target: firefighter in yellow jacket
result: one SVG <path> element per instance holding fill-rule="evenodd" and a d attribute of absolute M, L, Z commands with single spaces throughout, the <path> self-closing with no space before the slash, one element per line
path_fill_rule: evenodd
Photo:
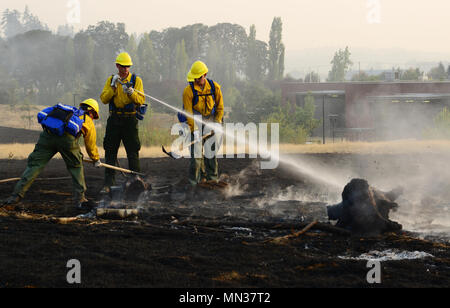
<path fill-rule="evenodd" d="M 118 73 L 108 78 L 100 97 L 103 104 L 109 104 L 110 115 L 107 122 L 106 132 L 103 144 L 105 152 L 105 164 L 116 165 L 118 150 L 121 142 L 123 142 L 127 155 L 130 170 L 140 172 L 139 153 L 141 146 L 138 133 L 138 119 L 136 118 L 137 108 L 145 104 L 145 96 L 140 93 L 144 93 L 142 79 L 134 74 L 130 73 L 130 67 L 133 65 L 132 60 L 128 53 L 120 53 L 116 60 L 116 65 Z M 110 189 L 115 183 L 115 174 L 113 170 L 105 169 L 105 181 L 102 193 L 108 193 Z"/>
<path fill-rule="evenodd" d="M 190 130 L 192 140 L 198 142 L 191 147 L 191 157 L 189 173 L 189 180 L 192 186 L 198 184 L 205 180 L 209 182 L 218 182 L 219 176 L 217 153 L 221 146 L 223 130 L 222 125 L 224 113 L 224 107 L 223 98 L 220 85 L 214 81 L 206 78 L 208 71 L 206 64 L 201 61 L 197 61 L 192 66 L 187 77 L 188 84 L 183 93 L 183 104 L 185 112 L 190 116 L 186 116 L 186 122 Z M 214 130 L 214 136 L 207 141 L 203 141 L 203 136 L 209 135 Z M 196 122 L 194 118 L 200 117 L 201 121 Z"/>
<path fill-rule="evenodd" d="M 44 128 L 34 150 L 28 158 L 27 167 L 20 180 L 15 187 L 13 194 L 5 203 L 10 205 L 19 203 L 26 193 L 34 181 L 50 160 L 56 153 L 60 153 L 72 177 L 74 202 L 77 207 L 81 207 L 87 200 L 85 197 L 86 188 L 83 165 L 83 155 L 79 143 L 79 136 L 74 136 L 66 132 L 61 137 Z M 95 119 L 99 119 L 99 107 L 97 101 L 93 99 L 84 100 L 80 105 L 80 109 L 84 111 L 84 114 L 78 117 L 84 121 L 81 130 L 84 140 L 87 153 L 98 169 L 101 165 L 100 158 L 96 142 L 96 130 L 93 121 Z"/>

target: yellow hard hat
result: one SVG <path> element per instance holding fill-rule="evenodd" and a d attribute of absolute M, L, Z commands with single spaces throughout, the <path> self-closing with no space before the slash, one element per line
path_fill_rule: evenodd
<path fill-rule="evenodd" d="M 194 80 L 199 78 L 208 73 L 208 69 L 206 65 L 206 64 L 201 61 L 196 61 L 192 66 L 187 76 L 187 81 L 189 82 L 193 82 Z"/>
<path fill-rule="evenodd" d="M 131 57 L 128 53 L 124 52 L 119 54 L 116 60 L 116 64 L 118 64 L 124 66 L 131 66 L 133 65 Z"/>
<path fill-rule="evenodd" d="M 86 100 L 81 103 L 80 104 L 80 108 L 83 105 L 89 106 L 91 108 L 95 111 L 94 119 L 99 119 L 99 106 L 98 102 L 94 99 L 91 98 Z"/>

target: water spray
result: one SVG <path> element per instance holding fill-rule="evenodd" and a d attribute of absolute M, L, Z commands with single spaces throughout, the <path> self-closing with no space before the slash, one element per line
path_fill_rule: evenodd
<path fill-rule="evenodd" d="M 307 175 L 310 177 L 335 188 L 339 188 L 345 185 L 347 179 L 340 179 L 330 176 L 331 175 L 320 174 L 312 167 L 307 166 L 299 163 L 295 160 L 289 157 L 267 151 L 262 152 L 257 145 L 253 144 L 249 144 L 250 147 L 257 147 L 259 155 L 263 154 L 267 158 L 271 157 L 284 164 L 287 165 L 297 171 Z M 156 98 L 137 90 L 134 91 L 137 93 L 149 98 L 154 101 L 159 103 L 173 110 L 182 114 L 187 117 L 195 120 L 210 128 L 211 128 L 210 124 L 206 122 L 201 119 L 194 118 L 192 114 L 188 113 L 185 111 L 175 107 L 157 98 Z M 223 128 L 219 128 L 219 132 L 224 135 L 228 138 L 232 138 L 234 140 L 239 144 L 245 144 L 245 141 L 237 140 L 234 135 L 229 134 L 225 132 Z"/>

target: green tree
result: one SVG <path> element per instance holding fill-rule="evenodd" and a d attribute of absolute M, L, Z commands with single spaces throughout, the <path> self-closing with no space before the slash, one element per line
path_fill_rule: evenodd
<path fill-rule="evenodd" d="M 90 36 L 85 33 L 77 33 L 74 38 L 73 43 L 74 41 L 74 46 L 75 54 L 74 52 L 76 66 L 75 71 L 78 79 L 86 79 L 87 75 L 91 73 L 94 65 L 94 53 L 95 45 L 94 41 L 91 36 Z"/>
<path fill-rule="evenodd" d="M 444 66 L 442 62 L 440 62 L 437 67 L 434 67 L 429 71 L 428 76 L 431 80 L 438 80 L 443 81 L 441 80 L 446 80 L 448 76 Z"/>
<path fill-rule="evenodd" d="M 350 59 L 351 54 L 348 47 L 346 47 L 344 51 L 340 49 L 336 52 L 335 53 L 333 58 L 331 62 L 332 66 L 332 68 L 328 75 L 328 81 L 335 82 L 340 82 L 345 81 L 345 77 L 350 68 L 353 63 Z"/>
<path fill-rule="evenodd" d="M 284 73 L 284 56 L 285 48 L 282 42 L 282 22 L 281 17 L 275 17 L 273 21 L 270 33 L 269 48 L 269 80 L 282 80 Z"/>
<path fill-rule="evenodd" d="M 424 72 L 421 72 L 419 68 L 409 68 L 408 70 L 401 72 L 401 80 L 418 80 L 422 77 L 423 73 Z"/>
<path fill-rule="evenodd" d="M 304 82 L 307 83 L 315 83 L 320 82 L 320 77 L 318 73 L 314 72 L 309 72 L 305 77 Z"/>
<path fill-rule="evenodd" d="M 125 50 L 128 52 L 132 59 L 132 60 L 137 62 L 137 63 L 135 63 L 133 62 L 134 65 L 138 66 L 138 62 L 137 53 L 137 42 L 136 37 L 133 33 L 129 38 L 127 45 Z"/>
<path fill-rule="evenodd" d="M 65 24 L 66 25 L 62 25 L 58 26 L 57 30 L 57 34 L 61 36 L 68 36 L 73 38 L 75 34 L 75 31 L 73 25 Z"/>
<path fill-rule="evenodd" d="M 434 118 L 434 125 L 425 131 L 425 136 L 431 139 L 450 139 L 450 110 L 446 107 L 444 107 L 442 111 Z"/>
<path fill-rule="evenodd" d="M 262 82 L 255 81 L 253 82 L 244 82 L 242 89 L 239 89 L 240 95 L 236 97 L 231 116 L 232 121 L 245 123 L 252 122 L 257 123 L 261 122 L 281 104 L 281 93 L 272 91 L 266 87 Z"/>
<path fill-rule="evenodd" d="M 160 72 L 160 68 L 158 65 L 158 59 L 151 40 L 149 34 L 145 33 L 142 37 L 139 43 L 137 51 L 138 61 L 139 64 L 136 68 L 141 76 L 144 82 L 145 83 L 159 81 L 161 77 Z"/>
<path fill-rule="evenodd" d="M 19 11 L 15 10 L 11 11 L 7 9 L 3 12 L 2 17 L 1 25 L 3 32 L 7 39 L 8 38 L 12 37 L 24 32 L 24 28 L 21 22 L 21 14 Z"/>
<path fill-rule="evenodd" d="M 382 77 L 381 75 L 370 75 L 365 72 L 366 71 L 363 71 L 356 73 L 352 76 L 351 80 L 354 81 L 379 81 L 383 78 Z"/>
<path fill-rule="evenodd" d="M 182 38 L 181 42 L 177 43 L 176 48 L 176 58 L 175 62 L 176 68 L 176 80 L 180 81 L 184 81 L 186 79 L 186 75 L 188 70 L 188 56 L 185 49 L 185 42 Z"/>
<path fill-rule="evenodd" d="M 241 94 L 239 90 L 235 87 L 229 87 L 225 90 L 224 94 L 224 98 L 225 96 L 226 98 L 225 108 L 229 108 L 232 110 L 235 108 L 237 100 Z"/>
<path fill-rule="evenodd" d="M 48 31 L 49 29 L 46 25 L 41 22 L 38 17 L 32 14 L 29 10 L 28 6 L 26 6 L 23 14 L 22 17 L 23 32 L 25 32 L 33 30 L 41 30 Z"/>
<path fill-rule="evenodd" d="M 308 95 L 305 99 L 305 103 L 304 107 L 300 107 L 287 102 L 285 106 L 280 106 L 264 120 L 268 123 L 279 123 L 280 127 L 280 142 L 289 143 L 301 144 L 306 142 L 308 137 L 311 136 L 313 130 L 320 124 L 319 120 L 314 119 L 315 106 L 313 97 Z"/>
<path fill-rule="evenodd" d="M 75 52 L 73 39 L 69 37 L 66 37 L 65 40 L 64 50 L 63 51 L 65 60 L 63 63 L 63 69 L 61 70 L 62 76 L 63 84 L 65 91 L 71 91 L 75 88 Z"/>
<path fill-rule="evenodd" d="M 248 39 L 247 58 L 247 64 L 246 75 L 249 80 L 259 80 L 258 65 L 257 47 L 256 44 L 256 29 L 255 25 L 250 26 L 250 31 Z"/>
<path fill-rule="evenodd" d="M 95 63 L 110 70 L 114 69 L 113 64 L 117 54 L 126 49 L 129 41 L 129 36 L 125 30 L 125 24 L 121 23 L 116 24 L 106 21 L 101 21 L 94 26 L 92 25 L 88 27 L 86 31 L 81 31 L 80 34 L 85 34 L 91 37 L 94 43 L 94 59 Z"/>

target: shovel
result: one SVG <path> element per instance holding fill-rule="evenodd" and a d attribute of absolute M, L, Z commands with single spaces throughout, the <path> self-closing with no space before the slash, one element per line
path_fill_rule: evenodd
<path fill-rule="evenodd" d="M 212 132 L 206 135 L 204 135 L 200 141 L 194 141 L 189 144 L 182 149 L 181 151 L 183 151 L 185 149 L 186 149 L 199 142 L 209 138 L 215 135 L 213 130 Z M 167 152 L 163 145 L 162 147 L 162 151 L 170 157 L 174 159 L 178 159 L 182 158 L 182 156 L 176 153 L 172 152 Z"/>
<path fill-rule="evenodd" d="M 106 164 L 102 163 L 101 162 L 100 167 L 102 167 L 118 171 L 122 171 L 121 172 L 134 175 L 145 176 L 145 174 L 137 172 L 122 168 Z M 90 160 L 84 159 L 83 161 L 87 163 L 89 163 L 93 164 L 94 162 Z"/>

